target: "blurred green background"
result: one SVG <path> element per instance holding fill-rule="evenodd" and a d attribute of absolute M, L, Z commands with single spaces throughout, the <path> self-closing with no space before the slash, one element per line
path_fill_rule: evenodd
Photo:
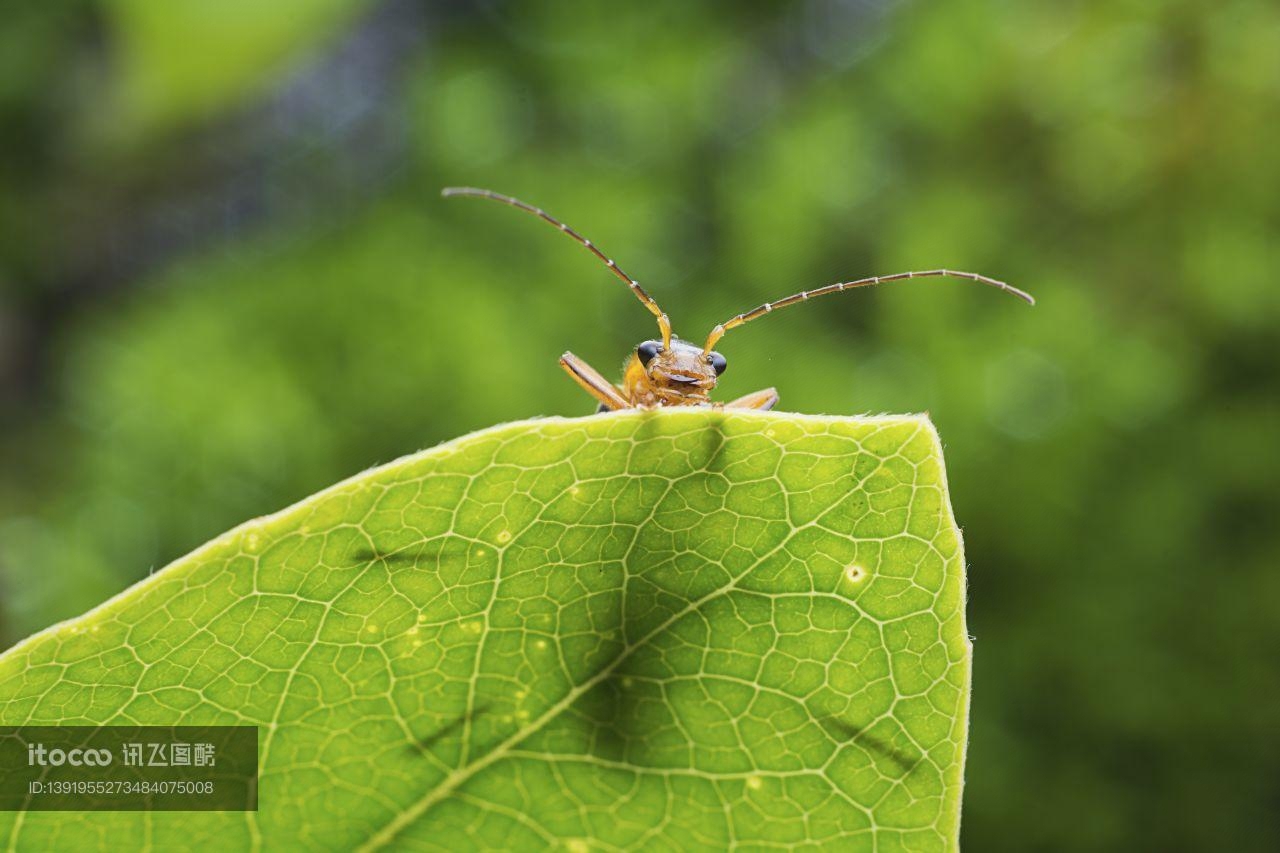
<path fill-rule="evenodd" d="M 655 333 L 650 317 L 589 255 L 526 216 L 485 202 L 440 200 L 442 184 L 476 184 L 512 193 L 549 209 L 598 242 L 651 290 L 687 337 L 762 301 L 847 277 L 944 266 L 990 273 L 1036 293 L 1035 310 L 985 288 L 933 280 L 868 290 L 779 314 L 728 335 L 724 398 L 776 384 L 785 409 L 812 413 L 931 411 L 945 440 L 956 512 L 966 530 L 976 659 L 973 725 L 963 832 L 969 850 L 1270 850 L 1280 812 L 1280 378 L 1276 328 L 1280 313 L 1280 9 L 1274 2 L 950 3 L 820 0 L 782 4 L 510 2 L 83 0 L 7 9 L 0 44 L 0 647 L 86 609 L 243 519 L 275 510 L 355 471 L 495 422 L 593 409 L 554 363 L 566 347 L 610 373 L 633 344 Z"/>

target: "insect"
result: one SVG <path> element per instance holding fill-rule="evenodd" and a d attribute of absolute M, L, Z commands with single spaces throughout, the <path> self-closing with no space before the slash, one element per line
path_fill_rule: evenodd
<path fill-rule="evenodd" d="M 517 199 L 488 190 L 468 187 L 450 187 L 441 191 L 444 197 L 465 196 L 494 200 L 535 215 L 580 243 L 622 280 L 657 320 L 661 338 L 641 342 L 627 358 L 621 383 L 616 385 L 570 351 L 561 355 L 560 364 L 575 382 L 599 402 L 599 411 L 674 406 L 724 406 L 730 408 L 770 410 L 780 399 L 775 388 L 766 388 L 725 403 L 711 403 L 710 395 L 727 366 L 726 359 L 713 348 L 727 332 L 781 308 L 849 289 L 914 278 L 945 277 L 964 279 L 995 287 L 1035 305 L 1032 295 L 1000 281 L 979 274 L 941 269 L 893 274 L 831 284 L 763 304 L 713 327 L 702 346 L 674 337 L 670 321 L 653 298 L 632 278 L 592 242 L 545 211 Z"/>

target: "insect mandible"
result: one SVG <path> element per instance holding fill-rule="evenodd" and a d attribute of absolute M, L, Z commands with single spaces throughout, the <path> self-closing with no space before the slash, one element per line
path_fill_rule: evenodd
<path fill-rule="evenodd" d="M 713 349 L 726 332 L 776 310 L 831 293 L 893 281 L 926 277 L 948 277 L 968 280 L 995 287 L 1034 305 L 1033 296 L 1004 282 L 975 273 L 940 269 L 898 273 L 830 284 L 758 306 L 713 327 L 702 346 L 674 337 L 670 321 L 653 298 L 632 278 L 592 242 L 545 211 L 512 197 L 481 188 L 451 187 L 441 191 L 444 197 L 467 196 L 495 200 L 535 215 L 583 245 L 623 281 L 657 320 L 661 337 L 640 343 L 627 359 L 621 384 L 616 385 L 570 351 L 561 355 L 560 364 L 574 381 L 599 402 L 599 411 L 672 406 L 710 406 L 762 410 L 771 410 L 780 398 L 775 388 L 767 388 L 725 403 L 712 403 L 709 396 L 726 368 L 726 358 Z"/>

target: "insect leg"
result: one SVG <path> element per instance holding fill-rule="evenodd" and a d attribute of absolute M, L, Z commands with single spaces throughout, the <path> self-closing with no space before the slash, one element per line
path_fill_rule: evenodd
<path fill-rule="evenodd" d="M 571 378 L 609 410 L 614 410 L 631 407 L 617 388 L 587 363 L 570 352 L 565 352 L 558 361 Z"/>
<path fill-rule="evenodd" d="M 765 411 L 770 410 L 777 404 L 779 397 L 776 388 L 767 388 L 738 398 L 726 404 L 727 408 L 741 408 Z"/>

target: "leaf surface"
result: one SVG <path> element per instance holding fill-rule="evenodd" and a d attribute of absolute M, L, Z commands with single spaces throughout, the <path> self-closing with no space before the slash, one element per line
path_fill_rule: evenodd
<path fill-rule="evenodd" d="M 676 848 L 810 844 L 858 850 L 946 850 L 957 843 L 971 654 L 964 622 L 963 560 L 936 432 L 926 417 L 828 418 L 783 414 L 669 410 L 520 422 L 477 433 L 358 475 L 275 515 L 237 527 L 87 614 L 37 635 L 0 657 L 0 724 L 250 724 L 260 726 L 260 810 L 255 813 L 0 813 L 0 840 L 23 849 L 225 846 L 281 849 Z"/>

